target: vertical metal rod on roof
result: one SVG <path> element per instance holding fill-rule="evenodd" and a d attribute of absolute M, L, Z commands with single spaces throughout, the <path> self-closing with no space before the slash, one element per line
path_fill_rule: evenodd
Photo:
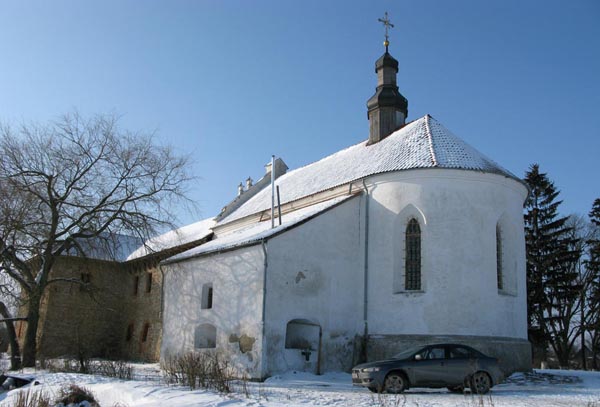
<path fill-rule="evenodd" d="M 281 215 L 281 211 L 280 196 L 279 187 L 278 185 L 276 186 L 277 198 L 278 217 L 279 226 L 280 225 L 282 224 Z"/>
<path fill-rule="evenodd" d="M 272 194 L 271 199 L 271 228 L 275 227 L 274 221 L 275 189 L 275 176 L 274 165 L 275 157 L 276 156 L 272 155 L 271 166 L 271 190 Z"/>

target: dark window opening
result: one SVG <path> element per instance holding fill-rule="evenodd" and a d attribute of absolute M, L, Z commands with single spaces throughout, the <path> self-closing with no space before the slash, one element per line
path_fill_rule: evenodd
<path fill-rule="evenodd" d="M 502 254 L 502 239 L 501 230 L 499 224 L 496 227 L 496 249 L 497 271 L 497 285 L 499 290 L 503 290 L 503 268 L 502 259 L 503 255 Z"/>
<path fill-rule="evenodd" d="M 202 290 L 202 298 L 201 309 L 211 309 L 213 305 L 213 288 L 212 283 L 207 283 L 209 284 L 204 284 Z"/>
<path fill-rule="evenodd" d="M 285 348 L 288 349 L 314 350 L 318 350 L 319 338 L 321 333 L 321 329 L 319 325 L 308 320 L 300 319 L 295 319 L 290 321 L 289 321 L 286 327 Z"/>
<path fill-rule="evenodd" d="M 135 277 L 134 275 L 133 288 L 133 295 L 136 296 L 138 295 L 139 277 L 137 274 Z"/>
<path fill-rule="evenodd" d="M 213 294 L 213 288 L 211 287 L 208 288 L 207 297 L 207 309 L 211 309 L 212 308 Z"/>
<path fill-rule="evenodd" d="M 134 324 L 132 323 L 130 323 L 127 328 L 126 339 L 127 342 L 131 341 L 131 340 L 133 336 L 134 328 Z"/>
<path fill-rule="evenodd" d="M 142 343 L 143 342 L 146 342 L 148 338 L 149 328 L 150 330 L 150 325 L 149 323 L 145 323 L 143 327 L 141 338 Z"/>
<path fill-rule="evenodd" d="M 152 286 L 152 273 L 147 273 L 146 276 L 146 292 L 149 293 L 151 292 Z"/>
<path fill-rule="evenodd" d="M 421 233 L 419 224 L 416 219 L 411 219 L 407 226 L 405 234 L 405 290 L 421 290 Z"/>
<path fill-rule="evenodd" d="M 207 348 L 216 348 L 216 327 L 210 324 L 201 324 L 195 328 L 194 337 L 194 347 L 198 349 Z"/>
<path fill-rule="evenodd" d="M 80 291 L 84 291 L 88 289 L 91 282 L 91 274 L 89 273 L 81 273 L 80 280 L 81 278 L 81 283 L 79 287 Z"/>

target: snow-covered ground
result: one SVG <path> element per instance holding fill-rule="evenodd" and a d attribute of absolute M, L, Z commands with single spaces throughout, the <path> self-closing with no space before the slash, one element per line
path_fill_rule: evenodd
<path fill-rule="evenodd" d="M 473 396 L 467 393 L 463 395 L 451 394 L 445 390 L 425 389 L 412 389 L 401 395 L 376 395 L 363 388 L 352 387 L 350 375 L 345 373 L 329 373 L 322 376 L 292 372 L 272 377 L 263 383 L 247 383 L 246 391 L 241 383 L 237 383 L 233 393 L 223 395 L 204 390 L 191 391 L 186 388 L 166 385 L 162 379 L 157 365 L 136 365 L 136 380 L 124 381 L 98 376 L 69 373 L 55 373 L 27 370 L 23 374 L 34 375 L 42 384 L 33 388 L 42 390 L 53 396 L 62 385 L 74 383 L 92 391 L 102 407 L 122 406 L 135 407 L 165 406 L 172 407 L 211 406 L 245 407 L 308 406 L 399 406 L 410 407 L 485 406 L 577 406 L 600 407 L 600 372 L 566 371 L 545 370 L 527 374 L 515 374 L 504 383 L 493 388 L 490 394 L 483 397 Z M 23 388 L 0 394 L 0 407 L 10 407 L 17 392 L 30 390 Z"/>

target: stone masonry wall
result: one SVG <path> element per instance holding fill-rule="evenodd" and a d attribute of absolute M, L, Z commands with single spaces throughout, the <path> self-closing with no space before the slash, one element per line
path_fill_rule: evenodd
<path fill-rule="evenodd" d="M 125 273 L 122 266 L 116 263 L 71 257 L 63 257 L 58 259 L 52 272 L 52 278 L 62 278 L 78 280 L 89 279 L 89 287 L 84 287 L 77 283 L 59 282 L 49 285 L 42 303 L 41 316 L 38 334 L 38 349 L 40 357 L 75 356 L 80 353 L 86 356 L 120 357 L 119 345 L 120 333 L 123 329 L 122 317 L 123 309 L 121 300 L 124 294 L 123 285 L 118 283 Z"/>
<path fill-rule="evenodd" d="M 57 262 L 52 272 L 52 278 L 61 278 L 78 280 L 89 279 L 89 288 L 82 287 L 79 283 L 63 282 L 54 283 L 48 287 L 41 306 L 41 316 L 38 334 L 38 346 L 39 356 L 45 358 L 66 356 L 75 357 L 81 353 L 87 357 L 121 358 L 131 360 L 157 361 L 159 357 L 162 327 L 161 316 L 161 298 L 162 276 L 157 266 L 149 263 L 127 264 L 70 257 L 61 257 Z M 21 341 L 24 335 L 25 327 L 23 323 L 19 330 Z M 133 288 L 137 282 L 137 291 Z"/>
<path fill-rule="evenodd" d="M 160 350 L 162 327 L 161 302 L 162 275 L 157 265 L 146 265 L 129 266 L 129 271 L 122 277 L 121 284 L 125 291 L 123 298 L 123 323 L 124 329 L 121 333 L 121 352 L 129 358 L 134 360 L 157 361 L 160 355 Z"/>

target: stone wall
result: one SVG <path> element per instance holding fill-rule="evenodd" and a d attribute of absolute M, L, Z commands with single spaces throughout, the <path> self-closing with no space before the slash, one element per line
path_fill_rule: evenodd
<path fill-rule="evenodd" d="M 159 360 L 162 325 L 161 316 L 161 300 L 162 276 L 157 266 L 150 263 L 128 264 L 71 257 L 62 257 L 57 260 L 51 277 L 76 280 L 89 279 L 90 285 L 85 287 L 75 282 L 60 282 L 49 285 L 42 302 L 40 323 L 38 333 L 38 349 L 40 357 L 76 356 L 80 353 L 88 357 L 122 358 L 132 360 L 155 361 Z M 22 341 L 24 337 L 25 324 L 16 328 Z M 137 281 L 137 293 L 133 285 Z M 148 275 L 152 280 L 147 283 Z"/>
<path fill-rule="evenodd" d="M 263 349 L 262 330 L 264 255 L 261 245 L 256 245 L 194 258 L 182 262 L 163 265 L 165 270 L 164 291 L 164 319 L 161 357 L 166 358 L 191 351 L 216 353 L 228 360 L 230 366 L 237 375 L 255 379 L 262 378 L 261 374 L 264 355 Z M 211 301 L 207 298 L 210 291 Z"/>
<path fill-rule="evenodd" d="M 139 265 L 130 265 L 127 272 L 120 282 L 125 292 L 122 299 L 123 307 L 123 323 L 124 329 L 121 333 L 121 352 L 132 360 L 155 361 L 159 360 L 162 326 L 161 303 L 162 275 L 157 265 L 141 264 Z"/>
<path fill-rule="evenodd" d="M 60 278 L 76 280 L 88 279 L 90 284 L 84 286 L 75 282 L 56 282 L 48 286 L 41 307 L 41 315 L 38 333 L 38 351 L 40 357 L 75 356 L 81 354 L 90 357 L 96 356 L 113 357 L 121 356 L 119 346 L 120 334 L 123 329 L 122 317 L 123 311 L 121 300 L 124 294 L 123 286 L 118 283 L 126 272 L 121 265 L 113 262 L 98 261 L 73 257 L 58 258 L 51 274 L 52 278 Z"/>

